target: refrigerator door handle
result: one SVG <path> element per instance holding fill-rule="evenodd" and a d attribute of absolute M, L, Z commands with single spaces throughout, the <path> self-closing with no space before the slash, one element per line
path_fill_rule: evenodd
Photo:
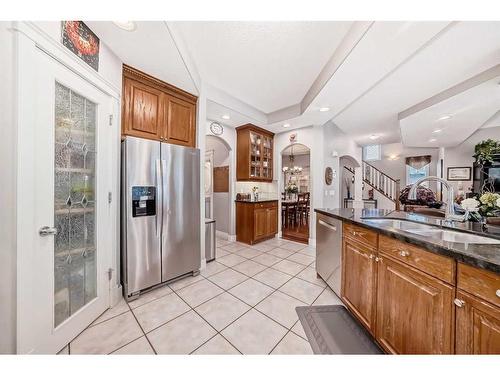
<path fill-rule="evenodd" d="M 168 182 L 164 180 L 167 178 L 167 169 L 166 160 L 162 159 L 161 162 L 162 183 L 163 190 L 162 193 L 165 197 L 165 202 L 166 203 L 162 202 L 162 210 L 165 211 L 165 212 L 162 212 L 162 218 L 165 213 L 169 214 L 169 210 L 166 210 L 168 202 L 167 191 Z M 163 221 L 162 224 L 163 226 Z"/>
<path fill-rule="evenodd" d="M 161 232 L 161 227 L 162 225 L 160 221 L 162 220 L 162 215 L 160 214 L 163 195 L 162 188 L 162 179 L 163 181 L 162 175 L 161 160 L 157 159 L 155 162 L 155 166 L 156 174 L 155 172 L 156 182 L 156 236 L 159 237 Z"/>

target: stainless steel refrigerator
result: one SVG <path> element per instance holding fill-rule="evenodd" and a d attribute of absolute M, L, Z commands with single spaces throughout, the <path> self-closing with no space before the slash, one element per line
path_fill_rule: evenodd
<path fill-rule="evenodd" d="M 126 137 L 122 143 L 122 209 L 121 216 L 122 226 L 121 243 L 122 279 L 124 294 L 127 299 L 133 299 L 144 290 L 186 274 L 199 272 L 201 258 L 200 241 L 200 152 L 196 149 L 133 137 Z"/>

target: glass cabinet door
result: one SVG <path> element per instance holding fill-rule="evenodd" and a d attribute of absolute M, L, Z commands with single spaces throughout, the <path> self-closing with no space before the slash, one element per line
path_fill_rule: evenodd
<path fill-rule="evenodd" d="M 257 178 L 262 178 L 262 137 L 259 133 L 250 132 L 250 177 Z"/>
<path fill-rule="evenodd" d="M 54 302 L 55 327 L 59 325 L 96 297 L 96 287 L 97 283 L 96 266 L 95 177 L 97 104 L 56 82 L 55 97 L 55 152 L 54 209 L 54 221 L 57 232 L 54 245 Z"/>
<path fill-rule="evenodd" d="M 265 136 L 262 138 L 264 139 L 263 143 L 262 152 L 262 177 L 266 179 L 272 179 L 272 168 L 273 164 L 272 157 L 272 149 L 273 147 L 272 142 L 273 142 L 272 138 Z"/>

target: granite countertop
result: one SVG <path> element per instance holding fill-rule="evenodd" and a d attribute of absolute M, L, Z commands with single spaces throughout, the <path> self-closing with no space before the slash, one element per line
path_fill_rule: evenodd
<path fill-rule="evenodd" d="M 500 240 L 500 227 L 488 226 L 473 222 L 458 222 L 448 223 L 441 219 L 408 212 L 377 209 L 361 209 L 344 208 L 340 209 L 315 209 L 315 212 L 356 224 L 408 243 L 423 247 L 429 251 L 454 258 L 458 261 L 495 272 L 500 274 L 500 244 L 479 244 L 450 242 L 435 238 L 411 233 L 396 228 L 384 226 L 373 221 L 369 222 L 365 219 L 376 218 L 396 219 L 416 222 L 433 226 L 482 236 Z"/>
<path fill-rule="evenodd" d="M 279 200 L 277 199 L 265 199 L 263 198 L 255 201 L 242 199 L 235 199 L 235 202 L 246 203 L 259 203 L 272 202 L 276 202 Z"/>

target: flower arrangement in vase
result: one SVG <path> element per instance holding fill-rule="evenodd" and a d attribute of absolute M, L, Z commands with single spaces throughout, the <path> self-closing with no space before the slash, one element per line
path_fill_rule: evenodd
<path fill-rule="evenodd" d="M 289 199 L 292 199 L 292 196 L 298 194 L 298 188 L 296 184 L 292 182 L 288 183 L 285 189 L 285 193 L 286 192 Z"/>
<path fill-rule="evenodd" d="M 469 217 L 476 221 L 481 221 L 486 217 L 486 221 L 491 223 L 496 222 L 494 223 L 500 222 L 500 194 L 496 193 L 486 192 L 479 197 L 479 200 L 475 198 L 470 198 L 464 199 L 461 203 L 461 208 L 469 211 Z"/>

